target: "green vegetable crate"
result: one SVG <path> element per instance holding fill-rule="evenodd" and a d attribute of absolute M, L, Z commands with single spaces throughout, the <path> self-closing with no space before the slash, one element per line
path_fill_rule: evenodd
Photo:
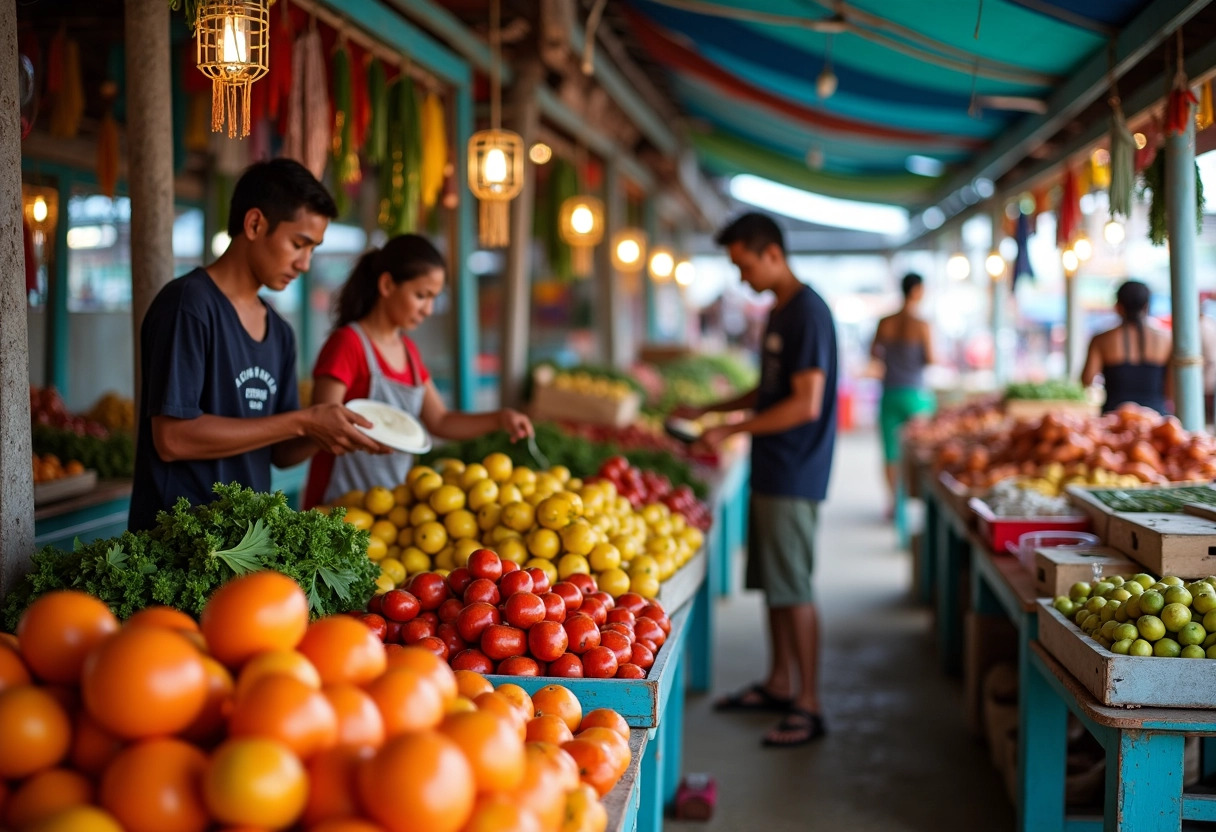
<path fill-rule="evenodd" d="M 1082 401 L 1059 399 L 1007 399 L 1004 404 L 1004 409 L 1007 416 L 1018 421 L 1036 421 L 1040 420 L 1049 413 L 1063 413 L 1084 416 L 1096 416 L 1099 412 L 1099 407 L 1086 401 Z"/>

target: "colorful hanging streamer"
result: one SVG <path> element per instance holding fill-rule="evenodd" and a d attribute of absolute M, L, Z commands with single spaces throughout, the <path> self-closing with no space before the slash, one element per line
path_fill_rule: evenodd
<path fill-rule="evenodd" d="M 1216 113 L 1213 108 L 1212 86 L 1211 81 L 1206 81 L 1200 86 L 1199 103 L 1195 118 L 1197 131 L 1201 131 L 1211 126 L 1216 118 Z"/>
<path fill-rule="evenodd" d="M 1117 98 L 1112 100 L 1112 121 L 1109 139 L 1110 166 L 1109 209 L 1112 217 L 1130 217 L 1132 194 L 1135 177 L 1135 163 L 1136 149 L 1134 138 L 1125 121 L 1120 102 Z"/>
<path fill-rule="evenodd" d="M 1029 238 L 1032 234 L 1030 218 L 1026 214 L 1019 212 L 1016 222 L 1016 227 L 1014 238 L 1017 248 L 1017 252 L 1013 266 L 1011 285 L 1011 291 L 1015 288 L 1017 280 L 1022 277 L 1029 277 L 1032 281 L 1035 277 L 1029 255 Z"/>
<path fill-rule="evenodd" d="M 1075 234 L 1080 226 L 1081 216 L 1077 178 L 1073 170 L 1068 168 L 1063 180 L 1057 220 L 1057 247 L 1066 249 L 1072 242 Z"/>

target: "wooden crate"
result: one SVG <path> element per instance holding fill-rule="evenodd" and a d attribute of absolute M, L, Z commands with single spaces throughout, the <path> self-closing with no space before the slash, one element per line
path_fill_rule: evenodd
<path fill-rule="evenodd" d="M 98 476 L 95 470 L 89 469 L 77 475 L 67 476 L 58 479 L 35 484 L 33 489 L 35 506 L 41 506 L 84 494 L 94 490 L 97 486 Z"/>
<path fill-rule="evenodd" d="M 943 495 L 948 506 L 963 523 L 967 528 L 974 528 L 976 521 L 976 517 L 969 504 L 971 498 L 983 496 L 984 492 L 982 489 L 972 489 L 963 484 L 948 472 L 942 472 L 937 475 L 942 488 Z"/>
<path fill-rule="evenodd" d="M 557 420 L 610 426 L 619 428 L 627 426 L 636 420 L 641 404 L 641 396 L 632 391 L 620 399 L 615 399 L 568 390 L 562 390 L 550 385 L 537 385 L 534 390 L 531 412 L 536 421 Z"/>
<path fill-rule="evenodd" d="M 681 609 L 693 598 L 707 577 L 708 563 L 708 554 L 703 546 L 692 558 L 661 584 L 657 598 L 669 616 Z"/>
<path fill-rule="evenodd" d="M 1049 413 L 1058 413 L 1087 416 L 1096 416 L 1099 412 L 1099 407 L 1086 401 L 1045 399 L 1007 399 L 1003 406 L 1005 414 L 1012 419 L 1022 421 L 1036 421 L 1040 420 Z"/>
<path fill-rule="evenodd" d="M 1066 487 L 1066 495 L 1091 518 L 1094 533 L 1106 539 L 1110 517 L 1123 516 L 1135 517 L 1143 513 L 1137 512 L 1118 512 L 1101 501 L 1093 493 L 1097 491 L 1116 490 L 1126 491 L 1145 490 L 1160 490 L 1174 488 L 1189 488 L 1198 485 L 1192 481 L 1172 484 L 1146 483 L 1136 486 L 1114 489 L 1110 486 L 1100 486 L 1070 485 Z"/>
<path fill-rule="evenodd" d="M 1142 571 L 1141 566 L 1113 548 L 1103 546 L 1084 551 L 1057 548 L 1039 549 L 1035 550 L 1035 589 L 1039 596 L 1053 598 L 1060 595 L 1067 595 L 1070 587 L 1078 581 L 1092 582 L 1093 576 L 1092 567 L 1095 562 L 1102 564 L 1103 575 L 1118 575 L 1129 577 Z"/>
<path fill-rule="evenodd" d="M 1127 513 L 1110 516 L 1107 527 L 1106 542 L 1143 566 L 1145 570 L 1155 576 L 1174 575 L 1184 579 L 1199 579 L 1216 573 L 1216 521 L 1181 513 Z"/>
<path fill-rule="evenodd" d="M 1038 613 L 1039 627 L 1038 638 L 1045 649 L 1103 705 L 1125 707 L 1216 708 L 1216 662 L 1209 660 L 1189 660 L 1126 656 L 1114 654 L 1083 633 L 1046 601 L 1040 601 Z"/>

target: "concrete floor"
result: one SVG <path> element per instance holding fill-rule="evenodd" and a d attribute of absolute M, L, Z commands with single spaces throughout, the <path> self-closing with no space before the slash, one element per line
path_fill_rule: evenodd
<path fill-rule="evenodd" d="M 968 735 L 963 722 L 961 684 L 941 674 L 930 633 L 930 613 L 910 604 L 911 557 L 898 549 L 894 528 L 882 519 L 884 500 L 877 437 L 863 432 L 840 437 L 829 495 L 822 512 L 815 583 L 823 630 L 822 691 L 829 736 L 799 749 L 762 749 L 759 739 L 776 717 L 760 714 L 717 714 L 710 709 L 713 697 L 763 678 L 767 659 L 762 600 L 758 593 L 743 593 L 717 603 L 714 694 L 688 699 L 683 770 L 712 773 L 718 784 L 717 813 L 709 823 L 668 821 L 665 829 L 713 832 L 803 832 L 822 829 L 861 832 L 1002 832 L 1013 828 L 1013 808 L 983 746 Z"/>

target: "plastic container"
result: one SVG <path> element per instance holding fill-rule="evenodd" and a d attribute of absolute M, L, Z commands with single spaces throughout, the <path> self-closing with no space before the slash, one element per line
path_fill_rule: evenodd
<path fill-rule="evenodd" d="M 1044 531 L 1090 532 L 1091 521 L 1088 515 L 1025 517 L 995 515 L 987 503 L 978 498 L 972 498 L 968 504 L 977 517 L 977 529 L 994 552 L 1011 551 L 1018 546 L 1022 537 L 1029 533 Z M 1028 569 L 1034 569 L 1033 551 L 1030 551 L 1029 561 L 1023 560 Z"/>
<path fill-rule="evenodd" d="M 1086 550 L 1101 545 L 1098 536 L 1086 532 L 1061 530 L 1041 530 L 1022 534 L 1017 543 L 1011 541 L 1006 543 L 1005 550 L 1017 557 L 1026 568 L 1033 570 L 1035 561 L 1035 550 L 1049 548 L 1072 550 Z"/>

